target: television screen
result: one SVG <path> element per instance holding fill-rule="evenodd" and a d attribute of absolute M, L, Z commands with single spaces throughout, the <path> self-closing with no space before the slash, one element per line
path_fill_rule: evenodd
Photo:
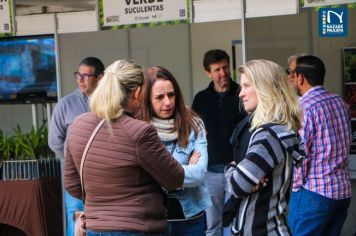
<path fill-rule="evenodd" d="M 35 36 L 14 37 L 4 38 L 0 38 L 0 103 L 38 103 L 55 102 L 57 98 L 56 57 L 55 42 L 54 35 L 37 35 Z"/>

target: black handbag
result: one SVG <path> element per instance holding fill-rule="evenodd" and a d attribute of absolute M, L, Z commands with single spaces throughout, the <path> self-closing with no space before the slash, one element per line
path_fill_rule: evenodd
<path fill-rule="evenodd" d="M 225 227 L 229 227 L 232 222 L 233 218 L 237 216 L 239 209 L 240 204 L 241 202 L 241 198 L 236 198 L 232 195 L 227 201 L 224 205 L 222 217 L 222 226 Z"/>

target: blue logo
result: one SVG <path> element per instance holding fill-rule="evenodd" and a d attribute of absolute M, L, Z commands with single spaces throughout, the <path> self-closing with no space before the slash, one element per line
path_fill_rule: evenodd
<path fill-rule="evenodd" d="M 348 15 L 347 8 L 320 8 L 319 11 L 319 36 L 322 37 L 346 37 L 347 35 L 347 25 Z"/>

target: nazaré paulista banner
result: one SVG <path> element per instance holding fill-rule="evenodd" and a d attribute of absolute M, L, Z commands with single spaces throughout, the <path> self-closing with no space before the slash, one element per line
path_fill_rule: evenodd
<path fill-rule="evenodd" d="M 187 20 L 189 15 L 188 12 L 188 0 L 103 0 L 103 25 L 106 26 L 124 25 L 133 24 L 146 23 L 167 21 L 182 20 Z"/>
<path fill-rule="evenodd" d="M 320 8 L 319 11 L 319 36 L 322 37 L 345 37 L 347 36 L 348 28 L 348 9 L 346 8 Z"/>

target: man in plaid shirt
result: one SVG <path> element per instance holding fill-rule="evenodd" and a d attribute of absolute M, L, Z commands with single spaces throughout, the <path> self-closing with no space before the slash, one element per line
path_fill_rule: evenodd
<path fill-rule="evenodd" d="M 288 222 L 293 235 L 340 235 L 341 230 L 347 215 L 347 210 L 350 204 L 351 198 L 351 189 L 350 178 L 348 170 L 348 159 L 351 140 L 351 134 L 350 119 L 347 106 L 340 96 L 326 91 L 322 86 L 324 82 L 325 68 L 323 62 L 318 58 L 314 56 L 302 56 L 297 59 L 297 64 L 294 72 L 296 77 L 293 85 L 301 97 L 300 101 L 303 112 L 303 127 L 300 133 L 304 143 L 304 147 L 306 154 L 306 158 L 303 162 L 301 168 L 294 168 L 293 190 L 291 194 L 289 214 Z"/>

